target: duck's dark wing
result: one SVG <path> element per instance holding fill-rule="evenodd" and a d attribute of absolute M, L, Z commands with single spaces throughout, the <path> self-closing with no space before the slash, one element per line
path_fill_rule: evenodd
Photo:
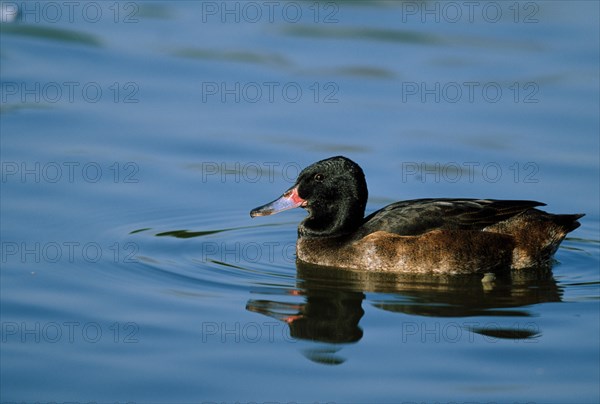
<path fill-rule="evenodd" d="M 402 235 L 416 235 L 437 229 L 451 229 L 480 230 L 487 226 L 506 220 L 525 211 L 544 204 L 536 201 L 514 200 L 463 199 L 419 199 L 393 203 L 366 217 L 363 224 L 359 230 L 361 237 L 379 230 Z"/>

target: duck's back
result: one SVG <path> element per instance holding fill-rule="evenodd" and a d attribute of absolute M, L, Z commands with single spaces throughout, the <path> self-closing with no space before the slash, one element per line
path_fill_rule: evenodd
<path fill-rule="evenodd" d="M 362 237 L 377 231 L 383 231 L 404 236 L 416 236 L 434 230 L 482 230 L 487 227 L 509 219 L 533 208 L 545 204 L 536 201 L 520 200 L 463 199 L 420 199 L 396 202 L 377 211 L 366 217 L 359 231 Z"/>

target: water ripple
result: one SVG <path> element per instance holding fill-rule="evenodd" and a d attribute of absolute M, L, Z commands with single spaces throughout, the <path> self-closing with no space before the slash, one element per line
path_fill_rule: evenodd
<path fill-rule="evenodd" d="M 58 41 L 76 43 L 89 46 L 98 47 L 102 46 L 102 43 L 99 38 L 94 35 L 84 32 L 67 29 L 49 27 L 26 25 L 6 25 L 0 25 L 1 34 L 11 34 Z"/>

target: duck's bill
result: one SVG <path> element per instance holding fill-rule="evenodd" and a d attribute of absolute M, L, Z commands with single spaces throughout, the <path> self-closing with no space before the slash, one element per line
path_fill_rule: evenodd
<path fill-rule="evenodd" d="M 274 214 L 283 211 L 291 209 L 305 205 L 305 200 L 299 197 L 298 192 L 296 188 L 291 188 L 283 194 L 280 198 L 265 205 L 256 208 L 251 211 L 250 214 L 251 217 L 262 216 L 266 216 Z"/>

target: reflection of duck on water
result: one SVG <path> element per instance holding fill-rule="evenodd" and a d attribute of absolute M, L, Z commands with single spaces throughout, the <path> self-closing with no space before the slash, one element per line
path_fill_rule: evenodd
<path fill-rule="evenodd" d="M 284 294 L 303 297 L 303 302 L 289 302 L 269 300 L 248 300 L 247 309 L 288 323 L 290 334 L 293 338 L 331 344 L 342 344 L 358 342 L 364 333 L 358 324 L 365 312 L 361 306 L 367 292 L 378 293 L 378 298 L 370 304 L 385 311 L 421 316 L 444 317 L 499 316 L 528 317 L 532 314 L 525 307 L 544 302 L 561 302 L 561 292 L 548 268 L 531 271 L 512 271 L 499 275 L 483 277 L 477 274 L 461 275 L 437 275 L 364 272 L 327 268 L 304 264 L 299 262 L 297 266 L 297 289 Z M 526 339 L 539 336 L 535 330 L 503 328 L 493 329 L 473 329 L 467 331 L 503 339 Z M 334 356 L 328 352 L 325 363 L 338 363 Z"/>
<path fill-rule="evenodd" d="M 332 343 L 350 343 L 358 341 L 362 338 L 363 333 L 358 324 L 364 313 L 361 305 L 365 294 L 351 291 L 324 289 L 312 289 L 294 293 L 302 296 L 306 302 L 300 304 L 280 302 L 265 300 L 250 300 L 247 305 L 248 310 L 266 315 L 287 323 L 289 327 L 290 334 L 293 338 Z"/>
<path fill-rule="evenodd" d="M 287 290 L 282 294 L 300 296 L 305 300 L 301 303 L 282 302 L 270 300 L 249 300 L 246 306 L 247 310 L 265 315 L 281 321 L 288 325 L 290 336 L 295 339 L 326 343 L 326 346 L 317 346 L 302 352 L 309 359 L 318 363 L 333 365 L 342 363 L 346 360 L 336 354 L 342 348 L 334 344 L 345 344 L 358 342 L 364 335 L 359 323 L 364 313 L 362 306 L 365 296 L 362 292 L 343 288 L 333 288 L 317 284 L 310 284 L 291 291 Z M 299 278 L 299 285 L 303 282 Z"/>
<path fill-rule="evenodd" d="M 368 192 L 363 170 L 355 163 L 344 157 L 339 156 L 320 161 L 306 168 L 299 174 L 296 184 L 275 201 L 250 211 L 252 217 L 270 215 L 290 208 L 303 207 L 310 213 L 298 228 L 297 256 L 300 261 L 324 266 L 350 268 L 358 270 L 415 273 L 433 272 L 442 273 L 471 273 L 505 268 L 522 269 L 547 264 L 567 233 L 580 226 L 578 220 L 583 214 L 554 215 L 535 208 L 544 204 L 536 201 L 472 199 L 423 199 L 393 203 L 364 218 Z"/>

